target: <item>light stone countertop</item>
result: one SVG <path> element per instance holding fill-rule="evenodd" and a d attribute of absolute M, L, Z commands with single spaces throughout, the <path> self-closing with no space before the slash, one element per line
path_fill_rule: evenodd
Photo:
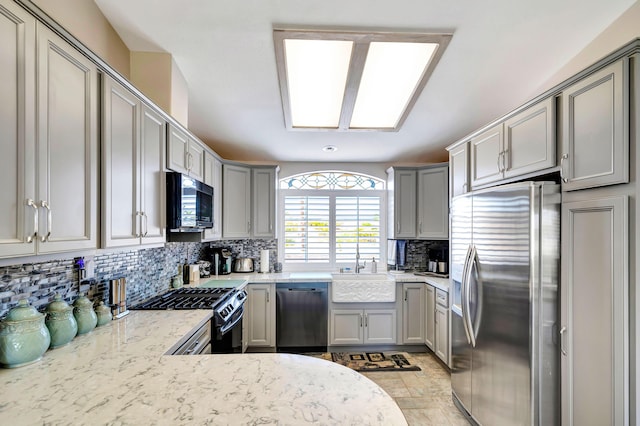
<path fill-rule="evenodd" d="M 328 361 L 299 355 L 281 354 L 245 354 L 177 356 L 162 355 L 198 325 L 207 320 L 211 312 L 203 310 L 187 311 L 133 311 L 127 316 L 75 339 L 69 345 L 47 352 L 41 361 L 18 369 L 0 369 L 0 424 L 117 424 L 121 425 L 266 424 L 300 425 L 309 423 L 351 425 L 407 425 L 401 411 L 391 397 L 372 381 L 350 369 Z"/>
<path fill-rule="evenodd" d="M 283 272 L 281 273 L 233 273 L 225 275 L 213 276 L 209 278 L 201 278 L 201 282 L 211 279 L 222 280 L 245 280 L 249 283 L 276 282 L 332 282 L 332 273 L 328 272 Z M 449 279 L 447 278 L 424 276 L 415 275 L 412 273 L 409 272 L 401 274 L 388 273 L 388 277 L 394 280 L 398 283 L 407 282 L 422 282 L 430 284 L 444 291 L 448 292 L 449 288 Z"/>

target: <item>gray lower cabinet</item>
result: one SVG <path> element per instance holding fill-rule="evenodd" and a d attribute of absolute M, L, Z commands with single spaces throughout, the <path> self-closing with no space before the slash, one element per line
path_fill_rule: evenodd
<path fill-rule="evenodd" d="M 4 190 L 0 192 L 0 257 L 8 257 L 97 248 L 98 211 L 98 75 L 95 65 L 66 42 L 11 1 L 1 0 L 0 21 L 2 76 L 0 83 L 0 176 Z"/>
<path fill-rule="evenodd" d="M 224 238 L 275 238 L 275 230 L 276 167 L 254 167 L 226 164 L 223 167 L 223 221 L 222 226 Z"/>
<path fill-rule="evenodd" d="M 433 351 L 435 351 L 435 314 L 436 298 L 435 294 L 436 292 L 434 287 L 428 284 L 425 287 L 425 343 L 427 347 Z"/>
<path fill-rule="evenodd" d="M 143 104 L 134 94 L 105 75 L 103 83 L 102 203 L 102 246 L 113 247 L 165 242 L 166 238 L 165 211 L 165 190 L 164 171 L 166 136 L 166 122 L 160 115 Z"/>
<path fill-rule="evenodd" d="M 627 356 L 629 325 L 628 302 L 629 270 L 628 249 L 629 215 L 628 197 L 624 195 L 599 198 L 595 198 L 587 191 L 562 204 L 561 311 L 560 343 L 562 380 L 562 425 L 629 425 L 629 360 Z"/>
<path fill-rule="evenodd" d="M 449 308 L 440 304 L 436 304 L 435 313 L 434 317 L 435 321 L 434 352 L 445 364 L 449 365 L 449 351 L 450 353 L 449 344 Z"/>
<path fill-rule="evenodd" d="M 205 151 L 204 156 L 204 182 L 213 188 L 213 227 L 204 230 L 204 236 L 203 240 L 208 241 L 222 238 L 222 162 L 211 153 L 209 151 Z"/>
<path fill-rule="evenodd" d="M 625 94 L 629 92 L 628 59 L 624 58 L 579 81 L 562 92 L 562 139 L 561 175 L 563 179 L 562 191 L 568 191 L 629 182 L 629 97 Z"/>
<path fill-rule="evenodd" d="M 276 341 L 275 337 L 276 331 L 276 302 L 275 283 L 269 283 L 265 284 L 249 284 L 246 289 L 248 294 L 247 298 L 245 314 L 242 321 L 247 323 L 246 330 L 248 335 L 247 344 L 250 347 L 264 347 L 275 348 Z"/>
<path fill-rule="evenodd" d="M 333 345 L 390 344 L 394 345 L 397 343 L 396 336 L 396 309 L 331 309 L 330 316 L 330 329 L 329 344 Z"/>
<path fill-rule="evenodd" d="M 421 282 L 415 283 L 402 283 L 402 292 L 403 302 L 402 306 L 403 314 L 403 329 L 402 344 L 418 344 L 423 345 L 425 340 L 425 285 Z"/>
<path fill-rule="evenodd" d="M 440 165 L 427 167 L 419 169 L 417 173 L 417 238 L 422 239 L 436 240 L 449 238 L 449 198 L 448 187 L 449 172 L 448 162 Z"/>

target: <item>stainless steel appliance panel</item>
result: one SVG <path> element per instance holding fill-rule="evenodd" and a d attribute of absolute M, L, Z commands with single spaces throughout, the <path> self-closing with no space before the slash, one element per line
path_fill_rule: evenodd
<path fill-rule="evenodd" d="M 473 243 L 476 255 L 470 260 L 467 282 L 467 294 L 476 296 L 478 304 L 469 312 L 476 343 L 473 354 L 472 391 L 472 415 L 479 423 L 487 425 L 531 425 L 531 393 L 530 344 L 531 316 L 530 293 L 531 265 L 531 223 L 537 219 L 531 208 L 531 187 L 518 185 L 513 187 L 475 194 L 473 198 Z"/>
<path fill-rule="evenodd" d="M 556 322 L 559 251 L 559 217 L 560 195 L 558 184 L 526 182 L 479 191 L 453 199 L 452 204 L 452 285 L 453 289 L 452 312 L 452 386 L 454 397 L 480 425 L 548 425 L 559 424 L 557 359 L 558 355 Z M 470 228 L 473 238 L 467 237 Z M 466 213 L 470 205 L 472 214 Z"/>
<path fill-rule="evenodd" d="M 276 283 L 276 348 L 326 347 L 328 338 L 328 283 Z"/>
<path fill-rule="evenodd" d="M 464 270 L 472 241 L 472 197 L 470 193 L 456 198 L 451 207 L 451 235 L 450 256 L 451 260 L 450 277 L 452 289 L 451 296 L 451 356 L 452 368 L 451 379 L 453 392 L 462 406 L 470 413 L 472 408 L 471 393 L 471 382 L 472 348 L 462 317 L 462 287 Z"/>

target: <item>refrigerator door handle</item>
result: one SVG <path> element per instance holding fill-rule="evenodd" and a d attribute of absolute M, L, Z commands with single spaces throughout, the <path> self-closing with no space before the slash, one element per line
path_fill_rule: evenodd
<path fill-rule="evenodd" d="M 467 339 L 468 343 L 472 345 L 471 329 L 469 328 L 468 323 L 467 317 L 469 308 L 467 297 L 467 280 L 468 272 L 472 250 L 472 245 L 469 245 L 465 258 L 463 269 L 462 279 L 461 286 L 461 314 L 463 325 Z"/>
<path fill-rule="evenodd" d="M 468 332 L 470 339 L 470 344 L 474 347 L 476 346 L 476 342 L 473 325 L 471 320 L 470 311 L 470 304 L 469 300 L 470 296 L 470 281 L 472 268 L 475 262 L 476 254 L 476 249 L 473 245 L 469 258 L 467 260 L 467 266 L 465 275 L 464 286 L 463 320 L 463 322 Z"/>
<path fill-rule="evenodd" d="M 567 356 L 567 354 L 566 350 L 564 346 L 564 335 L 566 332 L 568 327 L 564 326 L 560 329 L 559 333 L 560 337 L 560 346 L 562 355 Z"/>
<path fill-rule="evenodd" d="M 471 332 L 473 337 L 474 347 L 477 339 L 482 317 L 483 306 L 482 287 L 482 282 L 479 278 L 478 273 L 475 280 L 477 299 L 476 307 L 475 324 L 471 319 L 470 314 L 469 317 Z M 474 268 L 477 272 L 478 264 L 478 258 L 477 249 L 474 245 L 470 260 L 469 275 L 468 283 L 469 282 L 467 291 L 469 292 L 472 274 Z"/>

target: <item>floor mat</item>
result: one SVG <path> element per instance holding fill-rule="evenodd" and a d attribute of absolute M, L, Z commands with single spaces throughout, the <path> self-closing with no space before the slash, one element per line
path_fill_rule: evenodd
<path fill-rule="evenodd" d="M 411 364 L 406 353 L 388 352 L 334 352 L 330 353 L 319 354 L 315 356 L 341 364 L 354 370 L 362 372 L 367 371 L 421 371 L 420 367 Z"/>

